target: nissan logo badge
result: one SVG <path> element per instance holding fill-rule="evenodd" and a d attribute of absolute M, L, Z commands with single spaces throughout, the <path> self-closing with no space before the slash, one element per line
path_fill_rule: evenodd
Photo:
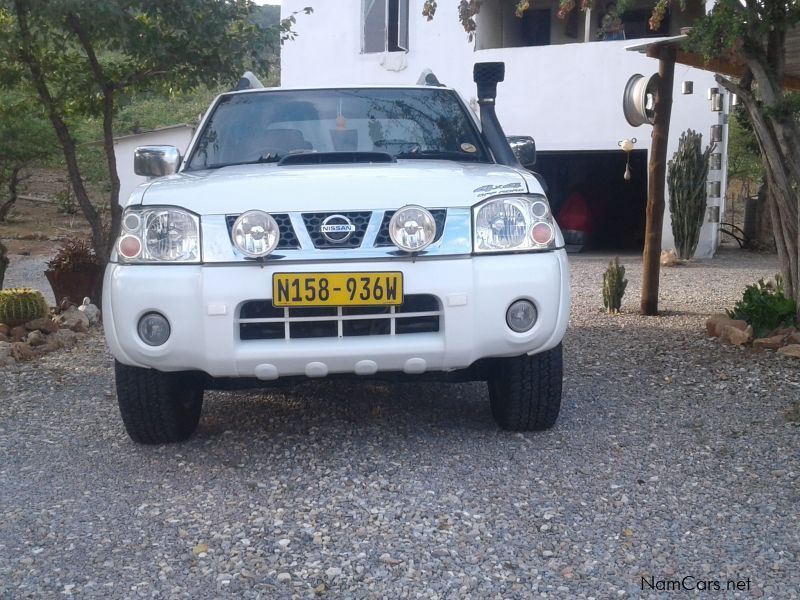
<path fill-rule="evenodd" d="M 320 233 L 327 241 L 333 244 L 341 244 L 347 242 L 356 230 L 355 226 L 348 217 L 338 214 L 333 214 L 324 219 L 320 227 Z"/>

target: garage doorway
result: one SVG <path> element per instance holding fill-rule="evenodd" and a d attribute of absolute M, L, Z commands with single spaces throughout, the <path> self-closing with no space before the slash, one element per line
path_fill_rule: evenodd
<path fill-rule="evenodd" d="M 626 157 L 624 152 L 617 150 L 584 152 L 577 151 L 551 152 L 542 151 L 538 153 L 535 168 L 543 177 L 548 187 L 548 196 L 554 213 L 563 231 L 570 251 L 597 250 L 643 250 L 647 194 L 647 150 L 636 150 L 630 153 L 630 181 L 625 181 Z"/>

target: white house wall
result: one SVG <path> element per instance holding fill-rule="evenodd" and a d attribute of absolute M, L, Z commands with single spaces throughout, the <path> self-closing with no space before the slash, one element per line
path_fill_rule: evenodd
<path fill-rule="evenodd" d="M 296 23 L 297 39 L 286 43 L 282 50 L 282 86 L 287 87 L 336 85 L 345 83 L 402 84 L 415 83 L 424 69 L 431 68 L 442 82 L 457 89 L 468 100 L 476 96 L 471 67 L 477 61 L 502 61 L 506 62 L 506 79 L 498 88 L 497 112 L 507 134 L 534 136 L 541 151 L 617 150 L 620 139 L 636 137 L 638 149 L 649 149 L 651 126 L 631 127 L 623 117 L 622 96 L 627 80 L 636 72 L 648 76 L 658 70 L 658 61 L 624 49 L 644 40 L 579 43 L 532 47 L 490 49 L 475 51 L 458 21 L 456 0 L 439 2 L 436 18 L 429 23 L 421 15 L 423 0 L 411 0 L 409 32 L 409 52 L 404 56 L 399 71 L 397 57 L 361 53 L 361 0 L 327 0 L 314 4 L 314 14 L 299 16 Z M 668 153 L 669 158 L 676 151 L 680 133 L 688 128 L 700 131 L 707 143 L 710 136 L 710 126 L 719 122 L 720 115 L 711 111 L 706 96 L 707 89 L 715 85 L 712 74 L 676 64 L 674 96 Z M 712 257 L 718 241 L 716 226 L 706 223 L 697 252 L 698 257 Z M 282 0 L 283 17 L 308 5 L 307 0 Z M 664 248 L 673 246 L 668 214 L 664 226 Z M 681 94 L 683 81 L 694 81 L 694 95 Z"/>

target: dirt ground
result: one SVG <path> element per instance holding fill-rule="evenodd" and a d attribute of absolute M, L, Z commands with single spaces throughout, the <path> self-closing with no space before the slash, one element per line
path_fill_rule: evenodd
<path fill-rule="evenodd" d="M 43 255 L 47 256 L 52 255 L 63 240 L 89 234 L 89 228 L 81 212 L 71 215 L 59 211 L 55 199 L 57 193 L 65 188 L 66 182 L 62 172 L 55 170 L 36 170 L 21 185 L 21 194 L 5 223 L 0 223 L 0 238 L 9 249 L 9 254 L 16 254 L 38 256 Z"/>

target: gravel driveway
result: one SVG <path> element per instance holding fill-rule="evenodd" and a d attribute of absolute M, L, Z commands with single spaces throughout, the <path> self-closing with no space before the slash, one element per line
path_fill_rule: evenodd
<path fill-rule="evenodd" d="M 635 315 L 641 278 L 640 259 L 624 255 L 630 282 L 623 315 L 611 318 L 600 311 L 601 274 L 609 257 L 581 256 L 573 260 L 574 317 L 565 342 L 566 371 L 564 404 L 559 424 L 550 432 L 521 435 L 498 431 L 491 418 L 483 385 L 405 385 L 316 383 L 269 393 L 209 394 L 198 433 L 186 444 L 154 448 L 133 445 L 124 433 L 114 401 L 111 361 L 99 334 L 79 347 L 0 374 L 0 597 L 201 598 L 233 597 L 430 598 L 560 598 L 675 597 L 649 588 L 687 577 L 687 585 L 719 582 L 721 597 L 797 598 L 800 589 L 799 430 L 784 414 L 800 397 L 800 362 L 767 353 L 751 355 L 704 338 L 703 323 L 708 314 L 732 305 L 746 283 L 775 272 L 775 258 L 726 249 L 714 260 L 662 271 L 662 317 L 645 318 Z M 726 593 L 728 579 L 748 590 Z"/>

